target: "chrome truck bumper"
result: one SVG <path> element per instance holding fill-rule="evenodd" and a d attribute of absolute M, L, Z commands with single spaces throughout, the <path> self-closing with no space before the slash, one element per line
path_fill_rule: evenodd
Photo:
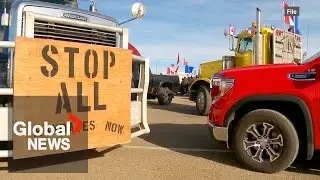
<path fill-rule="evenodd" d="M 226 127 L 219 127 L 212 124 L 213 123 L 208 122 L 208 129 L 211 137 L 215 139 L 215 140 L 222 141 L 226 142 L 228 139 L 228 128 Z"/>

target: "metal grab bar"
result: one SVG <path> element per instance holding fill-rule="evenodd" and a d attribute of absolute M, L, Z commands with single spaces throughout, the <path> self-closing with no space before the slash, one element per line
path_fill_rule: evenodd
<path fill-rule="evenodd" d="M 140 72 L 144 72 L 145 73 L 140 73 L 138 88 L 133 88 L 131 89 L 131 93 L 137 93 L 138 101 L 142 102 L 140 103 L 142 104 L 138 104 L 140 108 L 139 107 L 141 114 L 141 119 L 138 124 L 133 124 L 130 126 L 134 126 L 139 125 L 140 128 L 141 129 L 131 134 L 131 138 L 137 137 L 141 135 L 146 134 L 150 132 L 150 130 L 147 119 L 147 97 L 149 82 L 149 74 L 150 62 L 149 58 L 138 56 L 133 55 L 133 60 L 142 62 L 140 65 Z M 133 105 L 134 101 L 131 108 L 136 108 Z M 132 115 L 131 118 L 133 118 Z"/>
<path fill-rule="evenodd" d="M 131 93 L 143 93 L 143 88 L 131 88 Z"/>
<path fill-rule="evenodd" d="M 0 41 L 0 48 L 14 48 L 15 46 L 15 42 L 13 41 Z"/>

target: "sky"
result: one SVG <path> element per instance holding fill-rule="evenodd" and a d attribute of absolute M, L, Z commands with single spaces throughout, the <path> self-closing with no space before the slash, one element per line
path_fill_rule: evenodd
<path fill-rule="evenodd" d="M 158 74 L 164 72 L 166 67 L 176 63 L 179 52 L 181 61 L 186 58 L 190 66 L 199 67 L 200 63 L 221 59 L 222 55 L 231 55 L 234 53 L 229 50 L 228 39 L 223 35 L 225 30 L 230 24 L 236 27 L 236 34 L 250 26 L 252 21 L 255 21 L 256 13 L 256 7 L 261 8 L 261 25 L 274 25 L 275 27 L 284 28 L 282 17 L 282 0 L 135 0 L 96 0 L 97 7 L 99 12 L 105 15 L 115 17 L 120 23 L 131 18 L 131 7 L 134 2 L 142 2 L 146 7 L 146 14 L 144 18 L 132 21 L 121 26 L 129 28 L 129 41 L 139 50 L 142 55 L 151 59 L 151 71 Z M 288 5 L 300 6 L 299 28 L 303 38 L 303 49 L 307 52 L 308 58 L 320 50 L 320 34 L 318 33 L 320 26 L 320 17 L 317 12 L 320 7 L 319 0 L 287 0 Z M 90 4 L 90 0 L 79 0 L 79 6 L 84 9 L 88 9 Z M 184 66 L 181 62 L 180 71 Z"/>

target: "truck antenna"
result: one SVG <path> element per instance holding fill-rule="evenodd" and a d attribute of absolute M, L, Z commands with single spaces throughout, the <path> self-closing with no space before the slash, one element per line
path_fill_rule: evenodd
<path fill-rule="evenodd" d="M 308 23 L 307 34 L 307 42 L 306 55 L 307 57 L 308 52 L 309 38 L 309 25 Z"/>

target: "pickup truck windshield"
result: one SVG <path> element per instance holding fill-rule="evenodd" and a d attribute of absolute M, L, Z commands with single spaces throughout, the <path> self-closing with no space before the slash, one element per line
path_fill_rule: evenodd
<path fill-rule="evenodd" d="M 302 64 L 305 64 L 310 62 L 320 57 L 320 51 L 318 52 L 304 61 Z"/>

